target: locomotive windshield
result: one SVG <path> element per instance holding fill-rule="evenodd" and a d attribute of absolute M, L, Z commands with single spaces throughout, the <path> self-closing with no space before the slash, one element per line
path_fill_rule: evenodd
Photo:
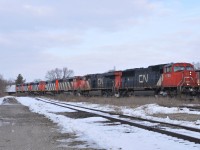
<path fill-rule="evenodd" d="M 174 68 L 174 72 L 182 71 L 186 69 L 185 68 L 184 66 L 175 66 Z"/>
<path fill-rule="evenodd" d="M 182 71 L 186 70 L 189 71 L 193 71 L 195 69 L 191 66 L 185 66 L 187 67 L 181 66 L 175 66 L 174 68 L 174 72 Z"/>
<path fill-rule="evenodd" d="M 195 69 L 191 66 L 186 66 L 186 70 L 191 71 L 193 71 Z"/>

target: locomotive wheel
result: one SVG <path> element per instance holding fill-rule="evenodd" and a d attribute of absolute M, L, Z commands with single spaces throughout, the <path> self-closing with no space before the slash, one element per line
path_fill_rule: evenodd
<path fill-rule="evenodd" d="M 118 92 L 113 95 L 118 98 L 120 97 L 120 92 Z"/>
<path fill-rule="evenodd" d="M 108 93 L 105 91 L 103 91 L 102 94 L 103 97 L 108 97 Z"/>
<path fill-rule="evenodd" d="M 134 96 L 134 91 L 130 91 L 127 93 L 128 97 Z"/>

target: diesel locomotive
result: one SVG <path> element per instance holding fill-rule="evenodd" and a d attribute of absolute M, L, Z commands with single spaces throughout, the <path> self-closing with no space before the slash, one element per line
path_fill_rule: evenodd
<path fill-rule="evenodd" d="M 167 96 L 165 95 L 179 95 L 183 94 L 196 95 L 199 93 L 200 85 L 200 72 L 194 70 L 194 66 L 189 63 L 170 63 L 168 64 L 162 64 L 150 66 L 146 68 L 137 68 L 129 69 L 121 71 L 115 71 L 103 73 L 94 74 L 90 74 L 83 76 L 77 76 L 73 77 L 63 80 L 45 81 L 28 83 L 16 85 L 16 91 L 19 93 L 42 94 L 51 93 L 60 93 L 64 92 L 76 95 L 92 96 L 96 95 L 101 96 L 114 96 L 118 97 L 122 96 L 141 95 L 148 95 L 150 94 Z"/>

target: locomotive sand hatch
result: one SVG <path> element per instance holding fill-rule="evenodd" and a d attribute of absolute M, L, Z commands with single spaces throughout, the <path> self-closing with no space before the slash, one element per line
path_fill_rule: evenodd
<path fill-rule="evenodd" d="M 19 85 L 16 85 L 16 89 L 17 93 L 42 94 L 52 93 L 57 94 L 65 92 L 75 95 L 92 96 L 102 96 L 106 97 L 113 96 L 119 97 L 137 95 L 152 95 L 159 96 L 157 95 L 168 96 L 178 96 L 183 97 L 187 96 L 191 97 L 199 95 L 200 89 L 200 76 L 199 71 L 195 71 L 194 66 L 189 63 L 171 63 L 167 64 L 162 64 L 150 66 L 146 68 L 137 68 L 129 69 L 121 71 L 115 71 L 111 72 L 94 74 L 90 74 L 83 76 L 77 76 L 64 80 L 44 81 L 27 83 Z"/>

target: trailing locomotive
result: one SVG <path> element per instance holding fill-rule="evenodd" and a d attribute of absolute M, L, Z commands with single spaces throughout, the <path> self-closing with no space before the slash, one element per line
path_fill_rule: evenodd
<path fill-rule="evenodd" d="M 165 95 L 172 95 L 185 94 L 196 95 L 199 91 L 200 79 L 199 81 L 200 76 L 199 72 L 195 72 L 193 64 L 188 63 L 173 63 L 169 64 L 162 64 L 158 65 L 150 66 L 146 68 L 137 68 L 120 71 L 116 71 L 98 74 L 91 74 L 83 76 L 78 76 L 64 80 L 43 81 L 36 83 L 28 83 L 16 86 L 16 92 L 22 92 L 31 93 L 44 94 L 48 92 L 55 93 L 67 92 L 76 95 L 93 96 L 91 95 L 108 96 L 114 96 L 118 97 L 120 96 L 143 95 L 147 95 L 152 94 L 156 95 L 160 94 Z"/>

